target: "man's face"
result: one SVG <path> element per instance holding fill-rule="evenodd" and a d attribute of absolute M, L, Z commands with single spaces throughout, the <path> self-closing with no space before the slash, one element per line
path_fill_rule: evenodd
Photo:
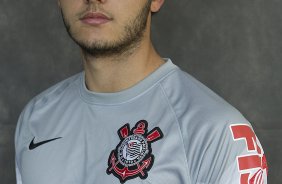
<path fill-rule="evenodd" d="M 137 46 L 141 40 L 147 27 L 147 22 L 151 4 L 151 0 L 73 0 L 59 0 L 59 4 L 61 9 L 64 21 L 68 32 L 74 41 L 86 52 L 96 57 L 109 56 L 115 54 L 121 54 Z"/>

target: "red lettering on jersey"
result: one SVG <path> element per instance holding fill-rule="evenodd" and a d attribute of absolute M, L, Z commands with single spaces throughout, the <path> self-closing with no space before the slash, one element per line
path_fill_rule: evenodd
<path fill-rule="evenodd" d="M 241 184 L 263 184 L 263 173 L 265 169 L 267 175 L 267 167 L 266 158 L 264 154 L 262 153 L 262 149 L 259 145 L 255 134 L 249 125 L 232 125 L 230 126 L 233 137 L 235 141 L 242 140 L 246 142 L 247 151 L 251 153 L 249 155 L 239 156 L 237 161 L 239 170 L 241 172 L 240 183 Z M 253 169 L 257 169 L 256 173 L 251 176 L 251 179 L 250 177 L 251 173 L 250 170 L 255 170 Z"/>
<path fill-rule="evenodd" d="M 261 154 L 261 150 L 257 143 L 256 136 L 252 129 L 249 126 L 245 125 L 237 125 L 235 126 L 231 126 L 232 131 L 234 139 L 236 140 L 239 139 L 245 139 L 247 143 L 248 151 L 255 151 L 255 150 L 260 154 Z"/>
<path fill-rule="evenodd" d="M 240 183 L 241 184 L 249 184 L 248 179 L 250 174 L 248 173 L 246 174 L 241 174 Z"/>
<path fill-rule="evenodd" d="M 240 170 L 244 170 L 256 168 L 260 168 L 261 166 L 261 157 L 258 155 L 250 155 L 252 156 L 248 156 L 238 157 L 239 169 Z"/>

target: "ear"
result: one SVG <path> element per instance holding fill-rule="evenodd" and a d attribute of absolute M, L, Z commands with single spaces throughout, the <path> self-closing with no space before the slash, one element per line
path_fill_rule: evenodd
<path fill-rule="evenodd" d="M 162 6 L 165 0 L 152 0 L 151 5 L 151 12 L 158 12 Z"/>

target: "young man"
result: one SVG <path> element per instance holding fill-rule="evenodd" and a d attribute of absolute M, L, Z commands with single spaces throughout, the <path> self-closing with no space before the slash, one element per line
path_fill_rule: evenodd
<path fill-rule="evenodd" d="M 150 39 L 151 16 L 161 8 L 165 0 L 58 0 L 67 30 L 72 39 L 80 46 L 83 58 L 84 71 L 55 85 L 34 98 L 25 108 L 20 117 L 16 131 L 15 138 L 17 184 L 115 184 L 119 183 L 136 184 L 267 184 L 267 166 L 263 150 L 248 121 L 235 109 L 199 82 L 173 64 L 171 60 L 161 58 L 155 50 Z"/>

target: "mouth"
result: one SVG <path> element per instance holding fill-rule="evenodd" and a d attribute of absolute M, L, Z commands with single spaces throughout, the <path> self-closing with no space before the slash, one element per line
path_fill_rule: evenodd
<path fill-rule="evenodd" d="M 82 18 L 79 19 L 85 24 L 87 24 L 93 26 L 97 26 L 108 23 L 108 22 L 112 20 L 113 19 L 104 14 L 99 12 L 88 12 L 90 13 L 86 13 Z"/>

